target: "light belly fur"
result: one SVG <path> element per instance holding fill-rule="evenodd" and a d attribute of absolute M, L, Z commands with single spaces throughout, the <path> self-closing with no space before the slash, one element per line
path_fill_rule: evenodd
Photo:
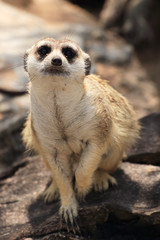
<path fill-rule="evenodd" d="M 90 108 L 82 103 L 68 103 L 69 107 L 65 106 L 58 107 L 58 114 L 55 108 L 55 103 L 50 100 L 48 104 L 46 104 L 46 98 L 45 101 L 45 106 L 39 101 L 32 101 L 32 110 L 33 126 L 41 143 L 43 147 L 49 151 L 52 151 L 52 148 L 55 148 L 67 155 L 76 154 L 77 157 L 82 151 L 85 147 L 88 140 L 94 133 L 93 128 L 95 116 L 95 109 Z"/>

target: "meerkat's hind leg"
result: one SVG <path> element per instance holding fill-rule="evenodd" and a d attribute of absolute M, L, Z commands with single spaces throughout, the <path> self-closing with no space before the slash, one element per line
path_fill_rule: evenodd
<path fill-rule="evenodd" d="M 108 189 L 109 187 L 109 183 L 112 185 L 117 185 L 117 182 L 115 178 L 108 173 L 114 172 L 117 168 L 119 164 L 122 160 L 123 155 L 124 151 L 122 149 L 114 148 L 114 150 L 109 150 L 111 151 L 107 154 L 104 154 L 99 165 L 99 167 L 95 172 L 93 182 L 93 187 L 95 191 L 104 191 Z"/>
<path fill-rule="evenodd" d="M 49 186 L 45 191 L 43 194 L 44 199 L 45 203 L 50 203 L 59 199 L 60 197 L 59 191 L 57 186 L 54 180 L 52 180 L 52 182 Z"/>
<path fill-rule="evenodd" d="M 94 175 L 93 182 L 93 187 L 95 191 L 104 191 L 108 190 L 109 186 L 109 183 L 113 185 L 117 185 L 117 183 L 116 179 L 104 170 L 99 169 L 97 170 L 96 171 Z"/>

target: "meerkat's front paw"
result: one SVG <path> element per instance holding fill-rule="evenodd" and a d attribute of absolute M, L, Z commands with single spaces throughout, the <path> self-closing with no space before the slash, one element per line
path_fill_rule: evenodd
<path fill-rule="evenodd" d="M 109 187 L 109 183 L 111 183 L 113 185 L 117 185 L 117 182 L 115 178 L 111 176 L 106 172 L 102 170 L 97 170 L 95 173 L 93 181 L 93 186 L 95 191 L 104 191 L 108 189 Z"/>
<path fill-rule="evenodd" d="M 60 196 L 59 193 L 59 191 L 57 187 L 55 182 L 53 180 L 52 182 L 45 192 L 43 194 L 44 200 L 47 204 L 48 203 L 58 200 Z"/>
<path fill-rule="evenodd" d="M 60 225 L 61 223 L 61 229 L 62 227 L 62 220 L 64 220 L 66 225 L 67 231 L 69 232 L 71 231 L 75 233 L 77 232 L 80 233 L 80 229 L 77 223 L 78 209 L 77 211 L 78 207 L 76 200 L 74 201 L 73 201 L 68 205 L 62 205 L 60 208 L 59 215 L 60 213 L 61 220 Z"/>

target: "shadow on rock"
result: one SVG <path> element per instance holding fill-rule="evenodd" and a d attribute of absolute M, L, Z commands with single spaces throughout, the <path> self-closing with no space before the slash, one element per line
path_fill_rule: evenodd
<path fill-rule="evenodd" d="M 123 163 L 120 169 L 114 174 L 118 182 L 118 187 L 110 187 L 109 190 L 103 193 L 96 193 L 92 191 L 86 198 L 85 202 L 79 203 L 79 215 L 78 222 L 82 232 L 83 237 L 79 235 L 79 238 L 72 238 L 75 239 L 106 239 L 104 238 L 111 239 L 126 239 L 130 240 L 134 237 L 138 237 L 135 239 L 145 239 L 143 236 L 147 237 L 146 239 L 153 239 L 148 233 L 148 228 L 156 238 L 157 231 L 152 230 L 158 227 L 160 224 L 158 220 L 153 227 L 153 221 L 156 220 L 152 215 L 152 211 L 154 212 L 156 207 L 160 205 L 160 192 L 159 187 L 156 192 L 159 174 L 158 173 L 156 179 L 154 173 L 153 185 L 151 181 L 148 187 L 148 183 L 151 176 L 148 172 L 146 165 L 142 166 L 135 164 Z M 34 236 L 45 236 L 49 234 L 55 235 L 56 234 L 63 234 L 67 237 L 71 237 L 74 233 L 67 233 L 66 229 L 63 229 L 63 232 L 60 231 L 59 218 L 58 212 L 59 206 L 58 202 L 48 205 L 43 202 L 42 198 L 38 198 L 35 202 L 30 205 L 28 209 L 28 214 L 33 231 Z M 58 239 L 62 239 L 62 235 L 56 235 Z M 156 172 L 156 167 L 152 166 L 154 169 Z M 146 213 L 149 209 L 150 214 Z"/>

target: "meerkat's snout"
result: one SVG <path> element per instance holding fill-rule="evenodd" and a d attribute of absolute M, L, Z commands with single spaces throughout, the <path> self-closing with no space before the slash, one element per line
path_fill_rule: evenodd
<path fill-rule="evenodd" d="M 62 64 L 62 59 L 59 57 L 54 57 L 53 59 L 52 57 L 51 64 L 54 66 L 61 66 Z"/>

